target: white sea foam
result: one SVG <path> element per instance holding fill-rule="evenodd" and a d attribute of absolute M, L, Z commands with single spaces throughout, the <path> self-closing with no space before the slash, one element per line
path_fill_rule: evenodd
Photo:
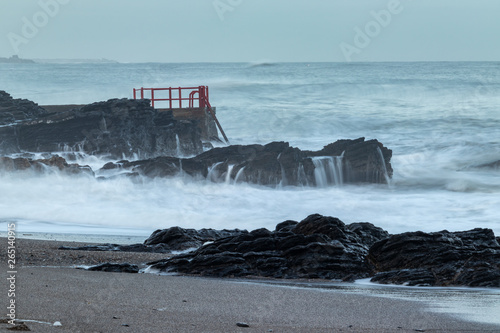
<path fill-rule="evenodd" d="M 277 223 L 289 219 L 301 220 L 312 213 L 336 216 L 346 222 L 369 221 L 394 233 L 412 230 L 437 231 L 437 229 L 460 230 L 471 229 L 479 226 L 492 228 L 499 235 L 500 229 L 497 220 L 499 197 L 497 193 L 483 193 L 476 195 L 466 192 L 451 192 L 447 190 L 406 189 L 400 190 L 381 185 L 330 187 L 325 188 L 289 187 L 279 189 L 242 183 L 227 185 L 190 179 L 186 177 L 156 179 L 119 177 L 100 181 L 88 176 L 73 177 L 52 173 L 41 176 L 27 173 L 1 174 L 0 209 L 2 221 L 19 220 L 25 232 L 34 231 L 57 232 L 59 228 L 67 231 L 67 224 L 75 227 L 66 232 L 77 233 L 80 225 L 82 232 L 90 233 L 88 226 L 123 229 L 130 228 L 131 234 L 143 229 L 145 234 L 156 229 L 177 225 L 188 228 L 245 228 L 250 230 L 262 227 L 273 229 Z M 51 221 L 40 230 L 38 221 Z"/>

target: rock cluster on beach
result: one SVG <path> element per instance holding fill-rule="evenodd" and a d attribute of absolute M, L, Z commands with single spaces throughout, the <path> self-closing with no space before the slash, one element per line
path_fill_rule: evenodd
<path fill-rule="evenodd" d="M 244 276 L 258 276 L 278 278 L 309 278 L 332 279 L 350 279 L 368 277 L 370 272 L 370 266 L 366 259 L 370 242 L 389 236 L 386 232 L 368 223 L 347 225 L 335 218 L 316 215 L 312 215 L 299 223 L 292 221 L 286 221 L 277 225 L 275 230 L 259 229 L 245 234 L 219 239 L 192 252 L 175 256 L 166 260 L 153 263 L 151 268 L 169 272 L 176 272 L 220 277 L 229 276 L 239 277 Z"/>
<path fill-rule="evenodd" d="M 314 214 L 300 222 L 286 221 L 278 224 L 275 230 L 258 229 L 248 233 L 221 238 L 194 251 L 151 263 L 151 268 L 166 272 L 222 277 L 256 276 L 278 278 L 310 278 L 351 280 L 361 278 L 372 277 L 372 281 L 382 283 L 434 286 L 463 286 L 500 287 L 500 249 L 499 240 L 490 229 L 477 229 L 460 232 L 443 231 L 434 233 L 412 232 L 395 235 L 390 235 L 384 230 L 369 223 L 354 223 L 347 225 L 338 219 Z"/>
<path fill-rule="evenodd" d="M 375 244 L 370 249 L 368 258 L 374 266 L 377 273 L 372 281 L 383 283 L 418 285 L 437 285 L 441 286 L 454 285 L 493 287 L 500 287 L 500 251 L 499 238 L 496 238 L 492 230 L 478 228 L 469 231 L 459 232 L 452 232 L 444 231 L 431 233 L 417 232 L 410 232 L 392 236 Z"/>
<path fill-rule="evenodd" d="M 162 252 L 192 250 L 149 263 L 149 271 L 155 271 L 218 277 L 256 277 L 298 279 L 332 279 L 348 281 L 361 278 L 370 278 L 374 282 L 385 284 L 401 284 L 415 286 L 447 286 L 500 287 L 500 239 L 489 229 L 474 229 L 469 231 L 455 232 L 442 231 L 433 233 L 413 232 L 391 235 L 386 231 L 367 222 L 346 224 L 336 218 L 313 214 L 300 222 L 285 221 L 277 225 L 275 230 L 259 229 L 251 231 L 241 230 L 186 229 L 175 227 L 156 231 L 143 243 L 121 247 L 105 245 L 63 249 L 86 250 L 139 251 L 142 247 L 145 252 Z M 104 265 L 93 269 L 117 271 L 119 267 L 115 265 Z"/>

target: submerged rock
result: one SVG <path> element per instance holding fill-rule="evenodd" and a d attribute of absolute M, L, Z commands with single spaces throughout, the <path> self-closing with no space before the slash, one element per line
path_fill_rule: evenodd
<path fill-rule="evenodd" d="M 368 252 L 368 247 L 357 233 L 353 232 L 341 221 L 335 218 L 316 215 L 310 216 L 299 223 L 291 221 L 287 221 L 278 225 L 276 230 L 272 232 L 266 229 L 258 229 L 248 233 L 217 240 L 210 244 L 203 246 L 195 251 L 152 263 L 152 268 L 158 269 L 162 271 L 222 277 L 229 276 L 258 276 L 280 278 L 310 278 L 333 279 L 350 279 L 370 276 L 372 269 L 365 259 Z M 387 238 L 388 234 L 373 226 L 373 237 L 377 238 L 382 234 Z"/>
<path fill-rule="evenodd" d="M 195 121 L 183 120 L 175 120 L 170 111 L 160 112 L 151 107 L 148 100 L 113 99 L 103 102 L 99 102 L 56 113 L 49 113 L 35 103 L 24 100 L 16 100 L 6 93 L 0 90 L 0 153 L 5 154 L 17 153 L 22 151 L 33 152 L 40 152 L 79 151 L 94 155 L 98 154 L 108 156 L 112 158 L 121 158 L 125 156 L 140 156 L 144 158 L 162 155 L 168 155 L 175 156 L 181 148 L 184 155 L 195 155 L 201 153 L 203 149 L 199 129 Z"/>
<path fill-rule="evenodd" d="M 439 286 L 451 286 L 456 285 L 463 286 L 500 287 L 500 245 L 492 230 L 479 228 L 468 231 L 458 232 L 443 231 L 434 233 L 410 232 L 391 236 L 374 244 L 370 249 L 368 259 L 378 272 L 371 281 L 382 283 Z"/>
<path fill-rule="evenodd" d="M 64 173 L 72 175 L 83 174 L 94 176 L 94 173 L 89 166 L 83 166 L 76 164 L 70 164 L 62 157 L 56 155 L 45 159 L 35 159 L 19 157 L 20 158 L 0 157 L 0 171 L 11 171 L 30 170 L 40 172 L 51 170 L 57 170 Z"/>

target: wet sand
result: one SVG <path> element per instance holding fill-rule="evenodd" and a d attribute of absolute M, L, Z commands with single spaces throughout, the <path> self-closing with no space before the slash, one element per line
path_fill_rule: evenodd
<path fill-rule="evenodd" d="M 17 241 L 20 264 L 17 269 L 16 293 L 17 315 L 34 332 L 372 332 L 500 332 L 500 326 L 462 321 L 449 315 L 429 312 L 424 303 L 358 294 L 341 291 L 310 288 L 290 288 L 263 283 L 238 280 L 143 274 L 93 272 L 70 268 L 74 265 L 85 265 L 106 262 L 129 262 L 139 264 L 166 256 L 161 254 L 68 251 L 56 250 L 61 245 L 76 246 L 76 243 L 27 240 Z M 6 262 L 4 247 L 5 239 L 0 239 L 2 246 L 1 261 Z M 5 331 L 10 325 L 0 323 L 0 331 Z M 6 279 L 2 279 L 2 289 L 7 290 Z M 247 323 L 249 327 L 237 327 L 240 322 Z M 56 320 L 63 326 L 51 326 Z M 3 263 L 2 272 L 8 271 Z"/>

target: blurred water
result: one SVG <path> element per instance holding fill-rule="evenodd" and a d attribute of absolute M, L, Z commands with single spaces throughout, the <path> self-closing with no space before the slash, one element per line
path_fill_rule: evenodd
<path fill-rule="evenodd" d="M 101 181 L 87 177 L 68 177 L 54 172 L 42 176 L 23 173 L 0 174 L 0 221 L 19 220 L 28 229 L 41 221 L 51 222 L 47 229 L 63 230 L 65 224 L 78 225 L 84 234 L 88 225 L 115 228 L 142 228 L 147 231 L 177 225 L 185 227 L 244 228 L 272 227 L 286 219 L 300 220 L 313 212 L 335 216 L 346 222 L 370 221 L 393 233 L 414 230 L 435 231 L 443 229 L 454 230 L 488 227 L 500 235 L 500 169 L 476 167 L 500 160 L 500 63 L 438 63 L 303 63 L 250 64 L 238 63 L 214 64 L 0 64 L 0 88 L 17 98 L 26 98 L 41 104 L 80 104 L 115 98 L 132 97 L 132 88 L 209 85 L 211 105 L 216 106 L 219 119 L 232 144 L 263 143 L 280 140 L 302 149 L 317 149 L 339 139 L 376 138 L 393 151 L 392 164 L 395 172 L 391 185 L 335 186 L 323 188 L 273 188 L 244 184 L 218 184 L 185 178 L 163 179 L 116 179 Z M 94 157 L 84 157 L 80 162 L 97 168 L 107 162 Z"/>

